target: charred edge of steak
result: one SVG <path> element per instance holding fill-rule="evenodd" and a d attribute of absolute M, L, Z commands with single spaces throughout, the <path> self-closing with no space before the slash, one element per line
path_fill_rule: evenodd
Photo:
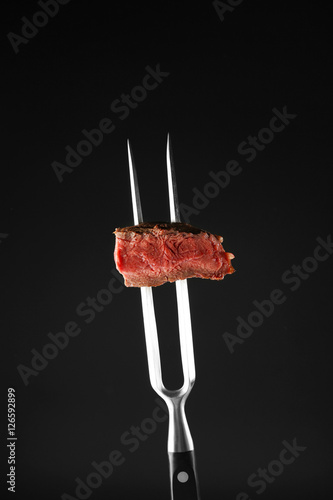
<path fill-rule="evenodd" d="M 207 231 L 205 231 L 189 224 L 180 222 L 174 222 L 170 223 L 157 221 L 159 222 L 143 222 L 137 225 L 120 228 L 116 228 L 113 234 L 124 232 L 134 232 L 138 234 L 146 233 L 154 229 L 162 230 L 196 234 L 204 233 L 211 234 Z M 214 235 L 221 241 L 222 241 L 222 237 L 218 235 Z"/>

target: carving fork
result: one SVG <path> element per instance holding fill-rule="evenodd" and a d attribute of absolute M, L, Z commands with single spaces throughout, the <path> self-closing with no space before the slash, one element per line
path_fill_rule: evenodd
<path fill-rule="evenodd" d="M 152 289 L 151 287 L 140 287 L 141 294 L 145 335 L 149 374 L 151 386 L 167 405 L 169 416 L 168 443 L 167 447 L 169 459 L 171 494 L 171 500 L 200 500 L 193 442 L 185 414 L 185 403 L 195 381 L 195 367 L 187 280 L 179 280 L 175 282 L 176 290 L 178 313 L 179 334 L 182 368 L 184 381 L 181 388 L 174 390 L 169 390 L 164 386 L 162 378 L 158 336 L 154 307 Z M 171 222 L 181 222 L 174 166 L 169 135 L 167 141 L 167 153 L 166 157 L 170 213 Z M 134 221 L 135 226 L 143 221 L 142 210 L 136 170 L 129 141 L 127 141 L 131 191 Z"/>

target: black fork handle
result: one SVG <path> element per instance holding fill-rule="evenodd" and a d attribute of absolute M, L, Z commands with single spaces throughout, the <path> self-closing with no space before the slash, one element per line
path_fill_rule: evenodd
<path fill-rule="evenodd" d="M 171 500 L 200 500 L 195 457 L 194 450 L 190 451 L 182 452 L 169 452 L 170 479 L 171 487 Z"/>

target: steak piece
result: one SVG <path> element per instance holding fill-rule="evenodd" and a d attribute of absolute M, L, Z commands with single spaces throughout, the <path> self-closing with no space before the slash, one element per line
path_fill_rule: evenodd
<path fill-rule="evenodd" d="M 224 251 L 222 244 L 222 237 L 197 228 L 185 223 L 146 222 L 133 226 L 115 229 L 116 241 L 114 256 L 117 269 L 124 277 L 126 287 L 158 286 L 168 282 L 172 282 L 193 277 L 216 280 L 222 280 L 226 274 L 232 274 L 234 270 L 230 262 L 234 255 Z"/>

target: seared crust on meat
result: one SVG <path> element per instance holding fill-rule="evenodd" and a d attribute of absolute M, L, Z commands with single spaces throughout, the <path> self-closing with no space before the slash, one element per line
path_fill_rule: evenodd
<path fill-rule="evenodd" d="M 134 232 L 139 234 L 142 233 L 146 233 L 153 229 L 159 229 L 179 232 L 183 232 L 195 234 L 199 234 L 202 230 L 193 226 L 192 225 L 180 222 L 167 223 L 165 222 L 143 222 L 137 225 L 120 228 L 116 228 L 114 233 L 121 232 Z"/>

